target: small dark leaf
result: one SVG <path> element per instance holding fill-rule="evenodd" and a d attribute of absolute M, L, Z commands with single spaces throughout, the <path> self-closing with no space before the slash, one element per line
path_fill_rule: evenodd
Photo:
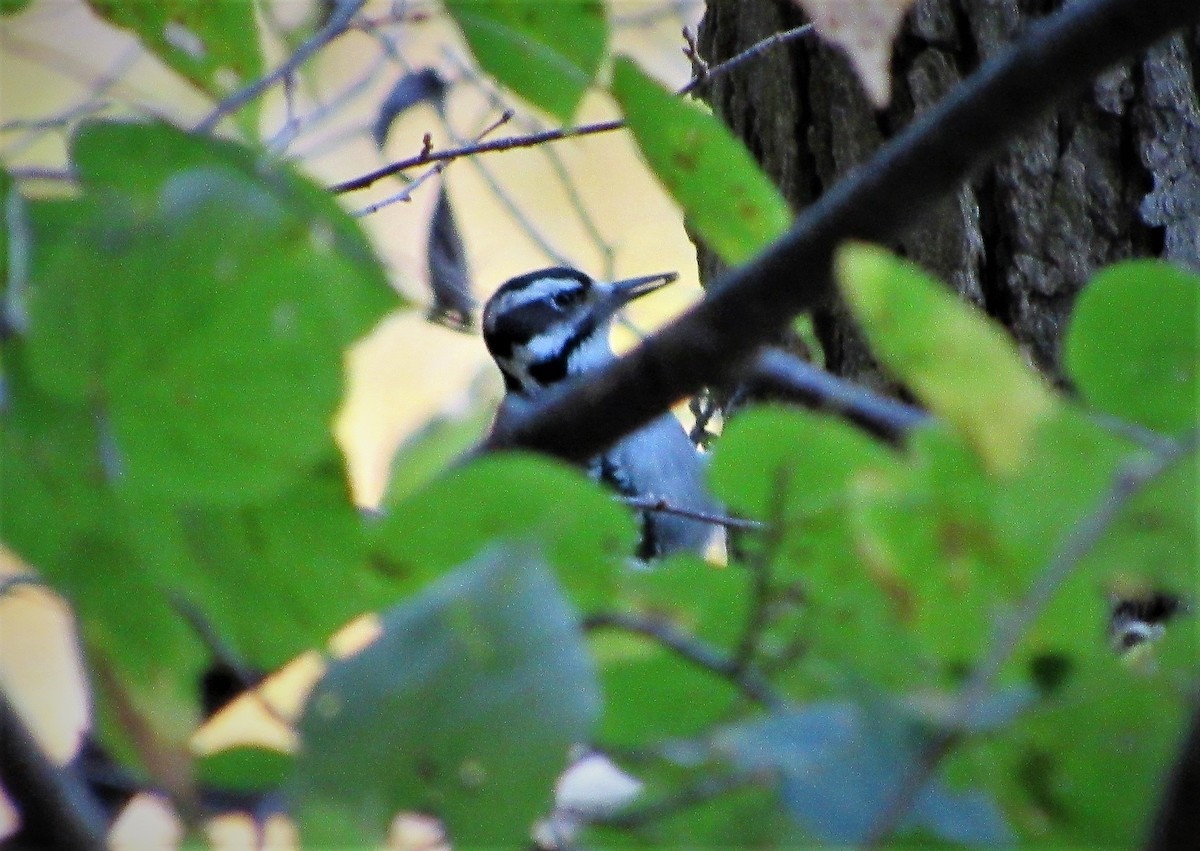
<path fill-rule="evenodd" d="M 473 312 L 477 304 L 471 294 L 471 282 L 465 249 L 444 184 L 439 191 L 430 226 L 427 257 L 429 281 L 434 300 L 429 315 L 430 320 L 458 330 L 469 330 L 473 324 Z"/>
<path fill-rule="evenodd" d="M 439 113 L 443 111 L 447 85 L 435 69 L 423 68 L 402 76 L 389 92 L 382 103 L 372 133 L 377 146 L 383 147 L 392 123 L 403 113 L 412 107 L 424 102 L 431 104 Z"/>

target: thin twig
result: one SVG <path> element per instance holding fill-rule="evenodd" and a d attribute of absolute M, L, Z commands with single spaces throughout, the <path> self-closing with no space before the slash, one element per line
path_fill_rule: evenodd
<path fill-rule="evenodd" d="M 976 713 L 991 691 L 992 684 L 1050 600 L 1112 525 L 1133 498 L 1181 459 L 1195 452 L 1198 432 L 1192 430 L 1174 445 L 1150 457 L 1131 460 L 1119 466 L 1109 489 L 1096 507 L 1073 527 L 1025 596 L 1004 624 L 985 659 L 976 667 L 963 689 L 947 727 L 926 745 L 901 783 L 896 796 L 869 831 L 866 847 L 876 847 L 883 843 L 901 823 L 940 762 L 953 748 L 968 720 Z"/>
<path fill-rule="evenodd" d="M 274 70 L 233 93 L 221 101 L 195 128 L 196 133 L 210 133 L 223 118 L 235 112 L 295 72 L 311 57 L 329 43 L 346 32 L 353 17 L 365 5 L 366 0 L 339 0 L 335 10 L 326 23 L 319 31 L 302 43 L 288 59 Z"/>
<path fill-rule="evenodd" d="M 135 45 L 122 52 L 108 72 L 95 81 L 80 101 L 59 114 L 32 121 L 17 120 L 0 125 L 0 133 L 12 130 L 25 130 L 23 136 L 10 144 L 3 150 L 6 157 L 15 157 L 32 145 L 47 131 L 66 127 L 80 118 L 97 113 L 108 107 L 109 103 L 102 98 L 120 84 L 125 75 L 141 56 L 141 48 Z"/>
<path fill-rule="evenodd" d="M 745 625 L 735 655 L 735 662 L 740 669 L 744 670 L 754 663 L 763 634 L 768 624 L 772 590 L 771 567 L 785 538 L 785 513 L 791 481 L 791 469 L 782 465 L 775 470 L 768 532 L 764 537 L 762 549 L 747 564 L 752 580 L 752 597 Z"/>
<path fill-rule="evenodd" d="M 701 74 L 697 74 L 691 81 L 677 92 L 681 95 L 688 94 L 747 62 L 760 56 L 779 45 L 807 36 L 814 31 L 812 23 L 808 23 L 764 38 L 730 58 L 714 66 L 709 67 Z"/>
<path fill-rule="evenodd" d="M 566 128 L 560 128 L 495 140 L 487 143 L 463 146 L 431 152 L 426 155 L 395 162 L 355 178 L 330 186 L 329 191 L 335 195 L 363 189 L 382 179 L 406 170 L 436 161 L 452 160 L 457 158 L 538 146 L 549 142 L 623 129 L 627 124 L 622 120 L 612 120 Z M 694 79 L 677 92 L 682 95 L 691 92 L 714 77 L 726 73 L 746 61 L 760 55 L 771 47 L 807 35 L 811 28 L 810 24 L 767 37 L 731 59 L 709 69 L 703 79 Z"/>
<path fill-rule="evenodd" d="M 775 693 L 771 685 L 753 669 L 737 665 L 736 661 L 692 636 L 680 632 L 663 620 L 621 612 L 592 613 L 583 619 L 582 627 L 586 632 L 601 629 L 616 629 L 650 638 L 688 662 L 731 682 L 749 699 L 767 708 L 780 708 L 786 702 Z"/>
<path fill-rule="evenodd" d="M 358 177 L 330 186 L 329 191 L 335 195 L 363 189 L 382 179 L 408 169 L 438 161 L 447 161 L 478 154 L 533 147 L 549 142 L 621 129 L 624 125 L 623 121 L 613 120 L 567 128 L 559 128 L 521 136 L 507 137 L 489 142 L 467 145 L 431 152 L 424 156 L 419 156 L 395 162 Z"/>
<path fill-rule="evenodd" d="M 756 531 L 766 528 L 766 524 L 752 519 L 733 517 L 726 515 L 691 509 L 671 504 L 667 500 L 654 497 L 621 497 L 620 502 L 639 510 L 663 513 L 733 529 Z"/>
<path fill-rule="evenodd" d="M 140 763 L 158 787 L 165 790 L 185 822 L 193 825 L 198 824 L 201 814 L 196 785 L 190 773 L 190 759 L 185 753 L 162 740 L 155 728 L 143 714 L 126 687 L 124 678 L 103 652 L 93 646 L 89 656 L 96 678 L 96 686 L 113 710 L 113 721 L 127 738 Z"/>
<path fill-rule="evenodd" d="M 53 593 L 53 587 L 38 575 L 30 573 L 22 573 L 4 577 L 0 582 L 0 600 L 11 593 L 22 588 L 30 587 Z"/>
<path fill-rule="evenodd" d="M 15 167 L 7 171 L 11 176 L 20 180 L 42 180 L 72 183 L 78 181 L 78 176 L 73 170 L 66 168 L 32 167 Z"/>
<path fill-rule="evenodd" d="M 104 813 L 98 801 L 70 772 L 54 764 L 40 747 L 4 692 L 0 688 L 0 784 L 13 801 L 21 819 L 21 838 L 28 847 L 68 849 L 72 851 L 104 851 L 106 831 Z"/>
<path fill-rule="evenodd" d="M 367 69 L 360 76 L 324 102 L 319 102 L 307 113 L 297 117 L 293 123 L 284 125 L 266 143 L 266 147 L 277 154 L 288 149 L 294 141 L 318 127 L 329 118 L 336 114 L 370 90 L 384 64 L 388 58 L 382 55 L 377 57 Z"/>
<path fill-rule="evenodd" d="M 431 168 L 408 184 L 400 192 L 374 203 L 363 209 L 352 213 L 356 217 L 362 217 L 373 213 L 391 204 L 410 201 L 413 192 L 422 184 L 436 175 L 440 174 L 450 165 L 450 161 L 443 161 L 437 163 Z M 511 119 L 513 114 L 509 109 L 477 135 L 477 140 L 485 137 Z M 423 152 L 427 152 L 429 147 L 429 137 L 427 133 L 423 145 Z"/>
<path fill-rule="evenodd" d="M 521 208 L 488 167 L 475 158 L 467 158 L 496 199 L 518 226 L 543 253 L 556 265 L 574 266 L 573 262 L 555 247 Z M 372 37 L 381 45 L 383 49 L 405 73 L 411 73 L 413 69 L 396 45 L 394 40 L 381 32 L 371 32 Z M 441 109 L 435 111 L 445 132 L 456 145 L 465 143 Z M 431 149 L 427 144 L 417 156 L 430 157 Z M 506 113 L 512 113 L 512 109 L 506 109 Z"/>
<path fill-rule="evenodd" d="M 609 280 L 614 274 L 615 250 L 603 235 L 584 201 L 575 180 L 554 145 L 542 145 L 537 148 L 553 170 L 567 198 L 568 202 L 586 233 L 602 258 L 602 275 Z M 495 109 L 505 109 L 511 107 L 496 89 L 486 84 L 482 77 L 454 52 L 447 49 L 444 54 L 463 79 L 473 84 L 488 100 Z M 546 128 L 530 116 L 518 114 L 514 122 L 525 132 L 540 132 Z"/>

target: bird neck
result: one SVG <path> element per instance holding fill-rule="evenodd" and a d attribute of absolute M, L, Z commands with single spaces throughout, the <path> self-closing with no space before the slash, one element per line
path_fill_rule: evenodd
<path fill-rule="evenodd" d="M 604 327 L 586 335 L 570 339 L 567 344 L 552 354 L 538 357 L 535 349 L 526 350 L 524 358 L 519 356 L 501 364 L 506 390 L 528 397 L 539 395 L 568 380 L 597 369 L 615 358 L 608 341 L 608 328 Z"/>

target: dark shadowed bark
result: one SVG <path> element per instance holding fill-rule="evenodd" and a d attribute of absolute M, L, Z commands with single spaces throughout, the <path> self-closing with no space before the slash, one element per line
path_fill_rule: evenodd
<path fill-rule="evenodd" d="M 1200 28 L 1161 42 L 1137 60 L 1120 65 L 1023 136 L 994 164 L 978 174 L 893 246 L 943 279 L 1005 324 L 1033 362 L 1058 378 L 1059 335 L 1077 293 L 1095 269 L 1122 258 L 1159 255 L 1200 270 Z M 871 109 L 841 52 L 811 38 L 788 45 L 713 82 L 708 95 L 715 109 L 740 136 L 798 210 L 808 204 L 1028 26 L 1063 5 L 1057 0 L 918 0 L 896 45 L 893 104 L 880 114 Z M 700 33 L 700 48 L 710 63 L 721 61 L 759 39 L 805 21 L 791 0 L 711 0 Z M 833 301 L 813 312 L 830 370 L 877 387 L 887 386 L 841 305 Z M 718 270 L 711 256 L 701 250 L 703 272 L 710 277 Z"/>

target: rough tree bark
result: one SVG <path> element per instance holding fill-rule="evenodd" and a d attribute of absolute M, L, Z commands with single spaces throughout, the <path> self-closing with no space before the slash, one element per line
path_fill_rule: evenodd
<path fill-rule="evenodd" d="M 1077 293 L 1097 268 L 1128 256 L 1160 256 L 1200 270 L 1200 27 L 1161 42 L 1137 60 L 1115 68 L 1012 146 L 995 165 L 976 176 L 894 248 L 934 273 L 1007 326 L 1029 359 L 1059 381 L 1060 331 Z M 707 94 L 714 108 L 750 148 L 796 209 L 803 208 L 1034 21 L 1060 8 L 1062 0 L 917 0 L 895 47 L 893 102 L 883 113 L 871 109 L 843 54 L 811 37 L 785 46 L 714 81 Z M 726 59 L 754 42 L 806 20 L 792 0 L 710 0 L 699 34 L 701 53 L 711 64 Z M 841 305 L 833 301 L 813 312 L 829 370 L 882 389 L 888 386 Z M 702 275 L 719 271 L 714 257 L 701 249 Z"/>

